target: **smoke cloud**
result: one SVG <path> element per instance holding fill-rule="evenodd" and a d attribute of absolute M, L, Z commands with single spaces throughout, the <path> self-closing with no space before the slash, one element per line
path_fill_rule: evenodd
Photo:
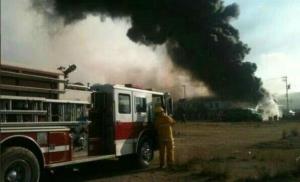
<path fill-rule="evenodd" d="M 1 2 L 1 60 L 3 64 L 7 64 L 21 66 L 49 71 L 55 71 L 57 67 L 72 64 L 76 64 L 78 69 L 69 76 L 71 82 L 78 82 L 94 84 L 98 83 L 102 84 L 109 83 L 121 84 L 132 83 L 156 90 L 171 92 L 175 100 L 183 97 L 183 84 L 186 88 L 186 96 L 188 97 L 209 95 L 210 93 L 206 88 L 204 83 L 191 79 L 188 73 L 175 67 L 168 56 L 165 45 L 155 47 L 150 49 L 146 45 L 133 43 L 126 35 L 127 29 L 131 27 L 126 18 L 118 19 L 105 18 L 105 21 L 99 21 L 99 16 L 88 15 L 84 21 L 65 26 L 62 20 L 58 19 L 45 19 L 44 15 L 32 10 L 32 0 L 10 0 Z"/>
<path fill-rule="evenodd" d="M 138 0 L 103 0 L 95 1 L 75 0 L 71 1 L 65 0 L 52 0 L 48 1 L 32 1 L 37 10 L 43 12 L 51 20 L 61 19 L 65 25 L 72 24 L 84 19 L 89 15 L 100 15 L 104 20 L 106 16 L 114 18 L 129 18 L 131 25 L 126 34 L 132 41 L 149 46 L 153 46 L 166 44 L 167 52 L 174 65 L 188 72 L 193 79 L 202 80 L 209 89 L 219 96 L 225 98 L 239 101 L 258 102 L 263 96 L 264 92 L 261 80 L 254 75 L 257 66 L 253 63 L 243 61 L 245 57 L 249 52 L 250 48 L 240 40 L 238 31 L 230 24 L 230 20 L 237 17 L 239 13 L 238 5 L 236 4 L 225 6 L 221 0 L 201 0 L 197 1 L 191 0 L 146 0 L 142 1 Z"/>
<path fill-rule="evenodd" d="M 255 109 L 262 114 L 262 117 L 263 121 L 266 121 L 270 119 L 271 117 L 271 119 L 278 118 L 276 119 L 282 118 L 282 111 L 280 109 L 278 104 L 274 98 L 271 94 L 266 94 L 264 98 L 259 102 Z"/>

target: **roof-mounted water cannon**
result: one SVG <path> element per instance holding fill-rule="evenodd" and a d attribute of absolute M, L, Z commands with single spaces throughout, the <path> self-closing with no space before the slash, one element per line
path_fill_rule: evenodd
<path fill-rule="evenodd" d="M 69 68 L 67 68 L 63 66 L 58 67 L 57 69 L 63 72 L 65 78 L 68 78 L 68 76 L 71 72 L 75 71 L 77 67 L 76 66 L 75 64 L 72 64 L 67 67 Z"/>

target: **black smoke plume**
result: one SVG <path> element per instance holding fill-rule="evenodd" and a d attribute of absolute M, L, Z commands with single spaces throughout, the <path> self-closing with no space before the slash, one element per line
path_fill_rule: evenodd
<path fill-rule="evenodd" d="M 256 64 L 242 61 L 251 49 L 240 40 L 238 31 L 230 24 L 230 20 L 239 16 L 239 9 L 237 4 L 232 4 L 226 7 L 222 0 L 49 0 L 45 1 L 33 1 L 34 6 L 45 12 L 53 17 L 63 18 L 65 24 L 71 24 L 86 18 L 88 14 L 106 16 L 114 18 L 128 17 L 131 21 L 131 27 L 126 34 L 132 41 L 151 46 L 165 43 L 169 54 L 174 64 L 188 71 L 194 79 L 198 79 L 204 81 L 213 92 L 220 97 L 239 101 L 256 102 L 263 97 L 262 81 L 255 76 Z"/>

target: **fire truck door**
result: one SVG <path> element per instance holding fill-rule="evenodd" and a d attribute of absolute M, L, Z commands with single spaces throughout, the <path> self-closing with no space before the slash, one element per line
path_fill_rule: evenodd
<path fill-rule="evenodd" d="M 139 127 L 139 125 L 141 125 L 145 122 L 147 122 L 147 104 L 148 106 L 147 101 L 148 99 L 146 94 L 145 93 L 133 92 L 133 103 L 134 101 L 133 110 L 133 121 L 135 126 Z"/>
<path fill-rule="evenodd" d="M 134 140 L 135 136 L 134 135 L 133 114 L 133 103 L 132 92 L 127 90 L 115 90 L 115 100 L 115 135 L 116 155 L 118 156 L 128 154 L 130 154 L 134 152 Z"/>
<path fill-rule="evenodd" d="M 93 108 L 89 115 L 92 122 L 89 126 L 89 155 L 107 154 L 111 154 L 115 153 L 115 146 L 114 141 L 115 139 L 114 134 L 115 126 L 114 119 L 114 115 L 113 110 L 114 112 L 113 103 L 114 97 L 112 93 L 100 92 L 96 92 L 92 94 L 92 98 Z M 94 148 L 93 145 L 99 146 Z"/>

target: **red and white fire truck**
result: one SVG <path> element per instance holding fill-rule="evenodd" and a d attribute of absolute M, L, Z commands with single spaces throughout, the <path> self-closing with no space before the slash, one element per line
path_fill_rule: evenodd
<path fill-rule="evenodd" d="M 96 85 L 89 87 L 78 84 L 70 84 L 63 72 L 49 72 L 6 65 L 1 65 L 0 78 L 0 181 L 8 182 L 21 181 L 39 181 L 41 170 L 63 166 L 83 163 L 105 159 L 130 156 L 136 162 L 145 168 L 153 158 L 156 147 L 156 135 L 153 127 L 154 117 L 153 109 L 158 105 L 164 107 L 167 112 L 172 112 L 172 100 L 169 94 L 138 88 L 130 84 L 122 85 Z"/>

